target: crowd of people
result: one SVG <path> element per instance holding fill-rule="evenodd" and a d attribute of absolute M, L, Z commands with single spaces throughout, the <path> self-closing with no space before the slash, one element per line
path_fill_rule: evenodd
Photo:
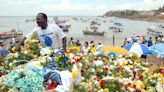
<path fill-rule="evenodd" d="M 164 36 L 158 36 L 154 38 L 153 37 L 143 36 L 131 36 L 133 37 L 125 38 L 123 45 L 120 47 L 123 47 L 128 44 L 132 43 L 137 42 L 141 44 L 143 44 L 149 47 L 153 45 L 153 44 L 164 43 Z"/>
<path fill-rule="evenodd" d="M 81 44 L 79 40 L 75 40 L 72 36 L 68 42 L 68 46 L 69 45 L 79 46 L 81 51 L 84 53 L 82 54 L 88 54 L 86 53 L 91 52 L 99 50 L 105 46 L 103 44 L 99 42 L 100 43 L 95 43 L 92 39 L 90 42 L 86 41 L 85 41 L 83 45 Z"/>

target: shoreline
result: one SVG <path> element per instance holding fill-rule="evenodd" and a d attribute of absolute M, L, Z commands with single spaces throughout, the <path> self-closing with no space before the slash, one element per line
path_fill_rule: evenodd
<path fill-rule="evenodd" d="M 138 17 L 118 17 L 118 18 L 129 19 L 129 20 L 150 21 L 150 22 L 162 22 L 163 23 L 164 22 L 164 18 L 140 17 L 138 16 Z M 117 17 L 117 16 L 116 16 Z M 163 17 L 164 17 L 164 16 Z"/>

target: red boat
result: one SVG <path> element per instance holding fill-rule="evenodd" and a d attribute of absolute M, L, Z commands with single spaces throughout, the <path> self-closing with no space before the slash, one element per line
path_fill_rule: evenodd
<path fill-rule="evenodd" d="M 1 32 L 0 35 L 0 39 L 4 39 L 16 37 L 22 36 L 24 34 L 22 32 L 18 32 L 14 29 L 12 29 L 8 32 Z"/>

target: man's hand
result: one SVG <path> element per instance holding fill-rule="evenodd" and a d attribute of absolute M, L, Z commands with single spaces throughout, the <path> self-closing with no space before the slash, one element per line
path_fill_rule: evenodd
<path fill-rule="evenodd" d="M 15 48 L 15 49 L 14 53 L 16 51 L 20 51 L 20 47 L 21 45 L 22 44 L 18 43 Z"/>
<path fill-rule="evenodd" d="M 20 51 L 20 48 L 22 44 L 23 44 L 26 39 L 26 37 L 25 37 L 20 41 L 21 42 L 17 44 L 15 48 L 15 51 Z"/>

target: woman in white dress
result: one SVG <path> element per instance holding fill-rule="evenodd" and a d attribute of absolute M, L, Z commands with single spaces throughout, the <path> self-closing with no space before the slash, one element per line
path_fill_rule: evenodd
<path fill-rule="evenodd" d="M 82 50 L 83 50 L 83 54 L 86 55 L 90 49 L 88 42 L 86 42 L 88 41 L 84 42 L 84 46 Z"/>

